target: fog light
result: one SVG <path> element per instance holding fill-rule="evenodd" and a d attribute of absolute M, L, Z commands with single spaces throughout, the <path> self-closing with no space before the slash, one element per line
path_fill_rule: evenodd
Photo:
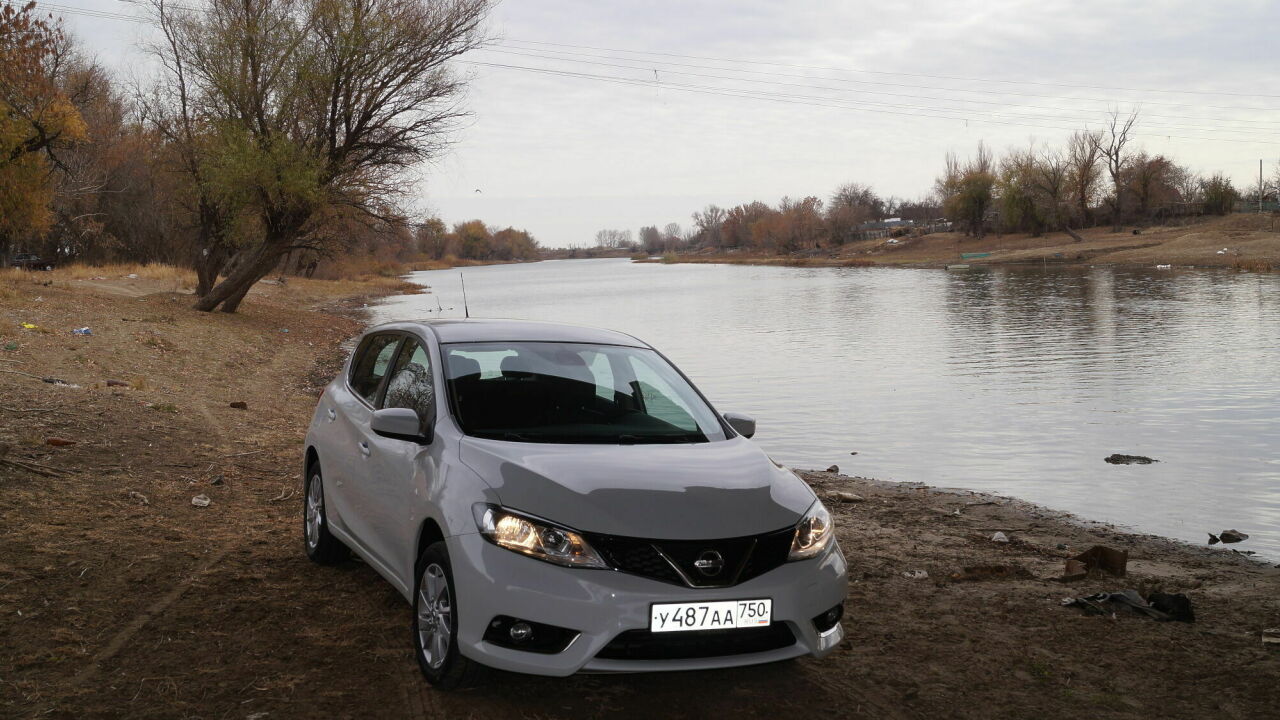
<path fill-rule="evenodd" d="M 812 621 L 819 633 L 824 633 L 835 627 L 843 616 L 843 605 L 837 605 L 816 617 Z"/>
<path fill-rule="evenodd" d="M 533 629 L 529 624 L 522 622 L 517 622 L 512 625 L 509 630 L 509 634 L 512 641 L 519 643 L 529 639 L 533 634 Z"/>

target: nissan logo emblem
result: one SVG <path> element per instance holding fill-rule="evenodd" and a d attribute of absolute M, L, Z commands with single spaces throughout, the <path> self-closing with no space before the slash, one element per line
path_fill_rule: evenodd
<path fill-rule="evenodd" d="M 721 554 L 714 550 L 707 550 L 702 552 L 694 563 L 694 566 L 704 575 L 710 577 L 718 575 L 724 566 L 724 560 Z"/>

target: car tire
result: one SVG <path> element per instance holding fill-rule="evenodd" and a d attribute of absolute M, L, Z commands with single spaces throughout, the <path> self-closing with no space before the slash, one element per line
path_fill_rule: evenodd
<path fill-rule="evenodd" d="M 309 470 L 303 500 L 303 537 L 306 554 L 312 561 L 322 565 L 332 565 L 349 558 L 349 549 L 329 532 L 329 523 L 325 507 L 322 475 L 319 465 L 315 464 Z"/>
<path fill-rule="evenodd" d="M 482 665 L 465 657 L 459 652 L 457 640 L 458 632 L 457 600 L 452 571 L 445 543 L 441 540 L 427 547 L 417 563 L 413 601 L 412 639 L 416 658 L 422 674 L 429 683 L 439 689 L 448 690 L 476 685 L 485 671 Z"/>

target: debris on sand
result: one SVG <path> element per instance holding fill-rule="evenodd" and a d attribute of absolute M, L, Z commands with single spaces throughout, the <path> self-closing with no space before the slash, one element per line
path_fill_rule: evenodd
<path fill-rule="evenodd" d="M 903 571 L 902 576 L 908 579 L 917 580 L 928 579 L 929 576 L 926 570 L 912 570 L 910 571 Z"/>
<path fill-rule="evenodd" d="M 997 531 L 990 537 L 991 542 L 1000 543 L 1010 543 L 1009 537 L 1005 533 L 1001 531 Z"/>
<path fill-rule="evenodd" d="M 236 401 L 229 403 L 229 407 L 236 409 L 247 410 L 248 408 L 247 402 L 243 401 Z"/>
<path fill-rule="evenodd" d="M 1273 645 L 1280 646 L 1280 628 L 1270 628 L 1262 630 L 1262 643 L 1265 645 Z"/>
<path fill-rule="evenodd" d="M 129 383 L 125 381 L 112 379 L 107 379 L 105 382 L 106 386 L 111 387 L 130 387 Z"/>
<path fill-rule="evenodd" d="M 207 507 L 211 505 L 211 499 L 207 496 L 203 494 L 195 495 L 191 500 L 191 503 L 194 507 L 203 508 Z"/>
<path fill-rule="evenodd" d="M 60 447 L 75 445 L 77 441 L 56 437 L 49 437 L 45 439 L 45 444 L 49 446 Z"/>
<path fill-rule="evenodd" d="M 149 501 L 146 495 L 136 491 L 129 491 L 127 496 L 131 499 L 137 500 L 141 505 L 150 505 Z"/>
<path fill-rule="evenodd" d="M 1096 545 L 1087 550 L 1066 560 L 1062 581 L 1071 581 L 1085 578 L 1094 570 L 1120 577 L 1126 576 L 1128 553 L 1103 546 Z"/>
<path fill-rule="evenodd" d="M 1144 456 L 1123 454 L 1116 453 L 1104 458 L 1104 461 L 1110 464 L 1122 464 L 1126 465 L 1133 464 L 1151 464 L 1159 461 L 1152 458 Z"/>
<path fill-rule="evenodd" d="M 865 502 L 865 498 L 852 492 L 844 491 L 834 491 L 828 495 L 830 500 L 841 503 L 858 503 Z"/>
<path fill-rule="evenodd" d="M 1063 599 L 1061 604 L 1065 607 L 1077 607 L 1092 615 L 1116 616 L 1117 611 L 1127 608 L 1135 613 L 1160 621 L 1194 622 L 1194 614 L 1189 600 L 1185 595 L 1167 596 L 1162 597 L 1162 606 L 1170 608 L 1173 612 L 1166 612 L 1159 609 L 1145 599 L 1135 590 L 1128 589 L 1116 592 L 1103 592 L 1084 597 Z M 1168 600 L 1176 597 L 1176 601 Z"/>

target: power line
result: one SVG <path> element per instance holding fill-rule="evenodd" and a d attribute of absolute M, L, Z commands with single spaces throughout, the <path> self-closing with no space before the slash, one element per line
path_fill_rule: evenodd
<path fill-rule="evenodd" d="M 1032 98 L 1110 103 L 1118 102 L 1115 98 L 1104 98 L 1056 95 L 997 90 L 882 82 L 841 78 L 818 78 L 825 81 L 847 83 L 944 91 L 987 95 L 1027 97 Z M 812 79 L 812 76 L 764 71 L 743 70 L 639 58 L 623 58 L 557 50 L 549 51 L 533 48 L 522 48 L 515 45 L 514 49 L 541 52 L 555 52 L 560 54 L 587 57 L 698 68 L 760 75 Z M 1177 107 L 1190 107 L 1239 111 L 1280 112 L 1280 108 L 1245 106 L 1206 105 L 1201 103 L 1167 102 L 1143 99 L 1141 104 Z M 743 60 L 739 62 L 757 65 L 756 61 Z M 610 51 L 624 53 L 633 51 Z M 694 56 L 676 56 L 681 57 L 698 57 Z M 1130 100 L 1129 104 L 1137 104 Z"/>
<path fill-rule="evenodd" d="M 1082 89 L 1098 89 L 1128 92 L 1146 92 L 1155 93 L 1280 98 L 1280 95 L 1218 91 L 1201 91 L 1146 88 L 1134 88 L 1100 85 L 1074 84 L 1019 80 L 895 72 L 853 68 L 843 68 L 712 57 L 652 51 L 642 51 L 529 40 L 512 39 L 516 42 L 529 44 L 613 52 L 704 60 L 719 62 L 728 62 L 842 72 L 847 72 L 990 83 L 1030 85 Z"/>
<path fill-rule="evenodd" d="M 856 93 L 948 102 L 956 102 L 989 105 L 1014 108 L 1024 108 L 1040 111 L 1078 113 L 1080 108 L 1065 108 L 971 99 L 941 97 L 881 91 L 868 91 L 807 84 L 738 77 L 663 69 L 666 74 L 745 82 L 791 86 L 845 93 Z M 656 73 L 658 68 L 586 60 L 568 59 L 549 55 L 501 50 L 483 49 L 486 52 L 557 61 L 636 70 Z M 1274 124 L 1280 121 L 1216 118 L 1144 113 L 1144 117 L 1172 119 L 1203 120 L 1221 123 L 1267 123 Z M 1260 131 L 1267 132 L 1269 128 L 1240 128 L 1218 129 L 1175 125 L 1158 126 L 1211 131 L 1228 131 L 1237 132 Z M 959 112 L 983 112 L 967 108 L 946 107 L 940 108 Z"/>
<path fill-rule="evenodd" d="M 844 104 L 819 103 L 790 99 L 783 96 L 755 91 L 728 91 L 724 89 L 705 86 L 660 83 L 603 75 L 479 61 L 459 61 L 463 64 L 585 79 L 646 88 L 658 87 L 694 93 L 763 100 L 782 103 L 850 110 L 861 112 L 913 117 L 967 121 L 973 120 L 968 117 L 894 111 L 854 107 Z M 1134 133 L 1135 137 L 1173 138 L 1189 140 L 1251 144 L 1280 144 L 1280 140 L 1247 140 L 1164 134 L 1143 134 Z M 1080 129 L 1076 127 L 1057 126 L 1029 123 L 981 119 L 977 122 L 1001 125 L 1071 131 Z"/>

